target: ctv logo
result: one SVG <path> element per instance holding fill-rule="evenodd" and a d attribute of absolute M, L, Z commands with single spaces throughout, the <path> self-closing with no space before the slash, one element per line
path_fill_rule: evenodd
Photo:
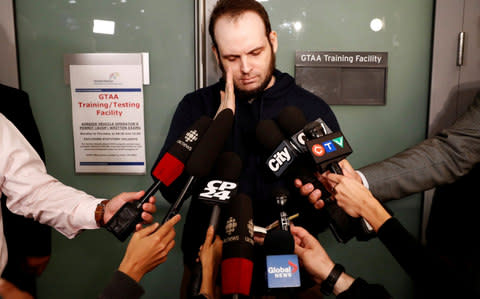
<path fill-rule="evenodd" d="M 320 157 L 326 154 L 326 153 L 330 153 L 335 151 L 338 149 L 335 147 L 335 143 L 336 144 L 342 148 L 344 147 L 344 141 L 343 136 L 340 136 L 340 137 L 325 141 L 320 144 L 315 144 L 311 147 L 311 151 L 315 156 Z"/>
<path fill-rule="evenodd" d="M 285 146 L 284 148 L 280 150 L 273 154 L 272 158 L 267 163 L 269 168 L 274 172 L 278 171 L 284 163 L 289 161 L 291 160 L 291 156 L 289 152 L 287 147 Z"/>
<path fill-rule="evenodd" d="M 220 200 L 225 201 L 231 198 L 231 196 L 232 192 L 236 190 L 237 186 L 237 184 L 236 183 L 218 180 L 210 180 L 204 189 L 204 192 L 199 195 L 201 197 L 207 199 L 215 199 L 213 198 Z"/>

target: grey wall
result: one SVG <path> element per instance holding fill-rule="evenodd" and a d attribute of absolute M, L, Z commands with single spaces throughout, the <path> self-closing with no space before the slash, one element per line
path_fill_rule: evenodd
<path fill-rule="evenodd" d="M 143 189 L 151 184 L 150 176 L 86 175 L 74 175 L 74 165 L 70 90 L 63 82 L 63 54 L 85 52 L 149 52 L 151 84 L 144 89 L 147 169 L 150 169 L 163 143 L 175 107 L 184 94 L 194 89 L 194 2 L 189 0 L 100 1 L 16 0 L 16 10 L 20 69 L 22 88 L 30 94 L 32 108 L 45 145 L 48 171 L 65 183 L 100 197 L 111 197 L 120 192 Z M 350 160 L 355 167 L 385 158 L 423 139 L 425 135 L 428 96 L 433 0 L 417 1 L 292 1 L 281 0 L 265 4 L 271 16 L 273 28 L 279 32 L 278 68 L 294 75 L 295 50 L 352 51 L 389 51 L 387 97 L 386 106 L 333 106 L 343 130 L 354 150 Z M 58 233 L 54 232 L 52 260 L 39 281 L 39 298 L 94 298 L 106 283 L 123 256 L 126 244 L 120 243 L 105 230 L 85 232 L 73 240 L 68 240 Z M 377 239 L 367 242 L 350 241 L 346 244 L 337 244 L 330 232 L 326 231 L 319 238 L 333 258 L 344 265 L 350 273 L 385 285 L 396 298 L 413 298 L 411 281 Z M 178 243 L 166 262 L 146 276 L 142 282 L 147 291 L 145 298 L 177 298 L 182 272 L 180 247 Z M 417 195 L 388 205 L 414 235 L 418 235 L 420 216 L 421 196 Z M 115 35 L 99 35 L 91 33 L 93 18 L 116 21 Z M 386 22 L 384 30 L 374 34 L 366 28 L 373 17 L 383 18 Z M 295 33 L 285 24 L 300 19 L 304 21 L 303 34 Z M 155 218 L 161 220 L 168 207 L 158 194 L 159 210 Z M 182 230 L 179 224 L 177 241 Z"/>
<path fill-rule="evenodd" d="M 2 0 L 0 3 L 0 71 L 0 83 L 13 87 L 18 88 L 19 84 L 18 79 L 17 58 L 16 47 L 13 0 Z"/>

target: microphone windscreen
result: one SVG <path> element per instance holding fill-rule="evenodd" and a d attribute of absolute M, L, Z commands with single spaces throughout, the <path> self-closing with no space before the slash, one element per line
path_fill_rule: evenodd
<path fill-rule="evenodd" d="M 238 181 L 241 173 L 242 167 L 242 162 L 239 156 L 234 152 L 223 152 L 217 160 L 215 164 L 214 172 L 216 177 L 223 180 L 228 181 L 234 182 Z"/>
<path fill-rule="evenodd" d="M 166 186 L 168 186 L 177 178 L 182 174 L 184 167 L 184 163 L 168 152 L 167 151 L 157 164 L 153 170 L 152 173 L 155 178 Z"/>
<path fill-rule="evenodd" d="M 227 207 L 227 220 L 225 226 L 225 236 L 223 244 L 223 251 L 222 256 L 224 260 L 231 257 L 237 257 L 246 258 L 252 260 L 253 258 L 253 247 L 254 243 L 253 238 L 254 231 L 252 202 L 249 196 L 241 193 L 234 196 Z"/>
<path fill-rule="evenodd" d="M 186 171 L 192 176 L 201 177 L 208 175 L 212 169 L 215 160 L 224 146 L 226 140 L 230 134 L 234 119 L 233 111 L 230 109 L 223 109 L 211 123 L 209 127 L 188 160 L 186 167 Z"/>
<path fill-rule="evenodd" d="M 228 208 L 228 214 L 225 229 L 225 237 L 223 243 L 221 268 L 222 290 L 222 295 L 235 294 L 240 294 L 249 296 L 253 270 L 254 241 L 253 238 L 254 231 L 252 203 L 250 197 L 244 194 L 237 194 L 230 202 Z"/>
<path fill-rule="evenodd" d="M 279 126 L 284 133 L 289 137 L 293 135 L 302 130 L 307 123 L 306 119 L 303 112 L 296 106 L 287 106 L 277 115 L 276 120 Z"/>
<path fill-rule="evenodd" d="M 260 120 L 257 125 L 256 130 L 256 136 L 257 140 L 265 149 L 269 151 L 273 151 L 282 141 L 286 139 L 284 135 L 276 123 L 270 119 L 265 120 Z"/>
<path fill-rule="evenodd" d="M 198 144 L 201 137 L 207 130 L 211 123 L 211 118 L 203 116 L 199 119 L 181 135 L 157 163 L 152 171 L 152 175 L 158 180 L 168 186 L 183 172 L 184 166 L 194 149 Z"/>
<path fill-rule="evenodd" d="M 289 231 L 281 230 L 270 230 L 266 235 L 264 239 L 264 247 L 266 255 L 274 255 L 293 254 L 295 245 L 293 237 Z"/>

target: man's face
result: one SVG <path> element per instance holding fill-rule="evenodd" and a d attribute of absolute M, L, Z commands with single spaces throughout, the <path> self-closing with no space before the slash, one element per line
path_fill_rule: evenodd
<path fill-rule="evenodd" d="M 218 49 L 213 49 L 220 67 L 225 77 L 225 70 L 229 69 L 232 71 L 234 84 L 236 91 L 245 96 L 252 97 L 267 88 L 271 87 L 274 83 L 274 79 L 272 75 L 275 67 L 275 55 L 277 48 L 277 41 L 276 34 L 273 30 L 267 38 L 264 24 L 262 20 L 257 14 L 251 12 L 247 12 L 234 19 L 226 16 L 220 17 L 216 22 L 214 31 L 217 43 Z"/>

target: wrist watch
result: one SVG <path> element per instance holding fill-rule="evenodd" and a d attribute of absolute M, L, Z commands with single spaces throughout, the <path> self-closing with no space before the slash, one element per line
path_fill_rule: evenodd
<path fill-rule="evenodd" d="M 97 206 L 95 212 L 95 220 L 97 224 L 97 226 L 102 227 L 105 225 L 104 221 L 105 207 L 109 200 L 102 200 Z"/>
<path fill-rule="evenodd" d="M 320 290 L 323 294 L 327 296 L 331 294 L 334 288 L 334 286 L 340 276 L 344 271 L 345 273 L 345 268 L 341 265 L 336 263 L 334 267 L 331 271 L 327 278 L 322 282 L 320 286 Z"/>

